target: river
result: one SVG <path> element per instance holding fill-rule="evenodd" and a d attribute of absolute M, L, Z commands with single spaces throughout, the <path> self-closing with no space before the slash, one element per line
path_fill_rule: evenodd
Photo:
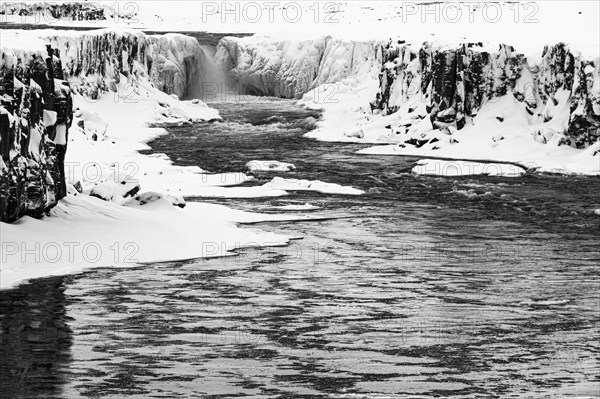
<path fill-rule="evenodd" d="M 150 143 L 154 151 L 168 154 L 178 165 L 197 165 L 214 173 L 244 170 L 245 163 L 258 158 L 295 163 L 297 171 L 277 176 L 323 181 L 361 188 L 366 194 L 357 196 L 293 193 L 289 197 L 245 199 L 199 199 L 247 210 L 271 212 L 274 206 L 309 203 L 319 207 L 313 214 L 333 217 L 327 221 L 263 223 L 255 227 L 297 237 L 290 246 L 240 250 L 238 257 L 147 265 L 131 269 L 100 269 L 73 276 L 40 279 L 1 293 L 0 389 L 5 397 L 89 397 L 190 398 L 194 397 L 343 398 L 463 397 L 468 398 L 547 397 L 590 397 L 599 395 L 600 383 L 600 247 L 600 218 L 594 214 L 600 190 L 600 178 L 533 174 L 518 178 L 478 177 L 421 177 L 409 173 L 417 158 L 356 155 L 360 145 L 318 142 L 301 137 L 320 116 L 287 100 L 242 96 L 235 101 L 209 104 L 219 109 L 225 120 L 178 128 Z M 262 174 L 252 184 L 262 184 L 274 176 Z"/>

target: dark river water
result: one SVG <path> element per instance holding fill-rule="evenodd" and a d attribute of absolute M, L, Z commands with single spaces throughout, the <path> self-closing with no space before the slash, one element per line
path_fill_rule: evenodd
<path fill-rule="evenodd" d="M 226 120 L 174 129 L 151 144 L 154 151 L 166 153 L 180 165 L 197 165 L 212 172 L 244 171 L 246 162 L 256 159 L 292 162 L 298 170 L 276 175 L 350 185 L 366 192 L 362 197 L 293 192 L 288 197 L 208 201 L 254 211 L 268 211 L 274 206 L 309 203 L 321 207 L 312 214 L 336 217 L 327 221 L 264 223 L 254 227 L 302 238 L 285 247 L 244 250 L 237 257 L 148 265 L 133 269 L 101 269 L 74 276 L 39 279 L 13 290 L 1 292 L 0 396 L 8 398 L 42 397 L 143 398 L 319 398 L 413 398 L 418 397 L 513 398 L 600 397 L 600 218 L 593 211 L 600 207 L 598 178 L 533 175 L 516 178 L 468 177 L 419 177 L 409 173 L 417 158 L 356 155 L 360 145 L 316 142 L 302 137 L 320 114 L 299 108 L 292 101 L 245 97 L 233 102 L 214 104 Z M 263 184 L 274 176 L 262 174 L 252 184 Z"/>

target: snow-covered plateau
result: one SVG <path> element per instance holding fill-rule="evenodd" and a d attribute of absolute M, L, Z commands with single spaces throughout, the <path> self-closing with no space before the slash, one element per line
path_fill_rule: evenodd
<path fill-rule="evenodd" d="M 89 31 L 43 30 L 3 30 L 0 70 L 2 173 L 2 220 L 15 223 L 2 223 L 2 264 L 0 284 L 4 289 L 26 279 L 93 267 L 222 255 L 241 245 L 283 245 L 289 239 L 256 230 L 240 229 L 234 224 L 274 218 L 196 203 L 186 205 L 184 197 L 273 197 L 304 190 L 360 196 L 361 190 L 329 183 L 276 177 L 263 186 L 240 186 L 254 177 L 241 172 L 213 175 L 199 168 L 176 166 L 165 154 L 141 155 L 150 140 L 166 133 L 164 128 L 220 119 L 218 112 L 203 103 L 205 83 L 224 83 L 244 94 L 297 98 L 305 106 L 324 110 L 322 119 L 307 136 L 319 140 L 374 144 L 358 152 L 366 154 L 423 156 L 413 173 L 447 175 L 482 174 L 520 176 L 524 171 L 600 175 L 600 62 L 597 52 L 580 51 L 576 43 L 548 42 L 532 52 L 520 52 L 518 43 L 440 40 L 429 36 L 416 39 L 392 38 L 383 29 L 378 38 L 358 39 L 342 34 L 320 34 L 306 39 L 261 34 L 245 37 L 227 37 L 220 40 L 214 56 L 192 37 L 181 34 L 148 35 L 139 30 L 110 28 Z M 247 168 L 280 172 L 294 170 L 290 163 L 257 160 Z M 64 244 L 78 241 L 92 245 L 102 253 L 96 258 L 84 252 L 72 257 Z M 137 257 L 115 258 L 114 248 L 135 240 Z M 51 244 L 41 262 L 30 262 L 24 249 Z M 61 189 L 60 148 L 68 148 L 64 162 L 66 189 Z M 93 11 L 56 9 L 59 16 Z M 183 239 L 174 246 L 168 238 L 175 234 Z M 71 106 L 74 112 L 54 106 L 54 102 Z M 209 255 L 204 244 L 215 243 Z M 494 168 L 479 163 L 493 161 Z M 449 167 L 449 159 L 461 160 Z M 296 215 L 276 219 L 298 219 Z"/>

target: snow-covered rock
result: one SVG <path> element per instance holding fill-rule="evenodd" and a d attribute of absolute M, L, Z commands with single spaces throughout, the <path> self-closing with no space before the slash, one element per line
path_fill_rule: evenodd
<path fill-rule="evenodd" d="M 119 182 L 110 180 L 97 184 L 91 188 L 89 195 L 95 197 L 102 199 L 106 201 L 111 201 L 119 204 L 123 204 L 127 198 L 133 197 L 140 189 L 139 183 L 132 181 L 128 181 L 124 180 Z"/>
<path fill-rule="evenodd" d="M 295 170 L 296 168 L 294 164 L 276 161 L 268 161 L 254 160 L 246 163 L 246 168 L 251 172 L 286 172 Z"/>
<path fill-rule="evenodd" d="M 62 67 L 55 54 L 56 49 L 38 40 L 27 42 L 7 42 L 3 30 L 0 66 L 0 222 L 12 222 L 25 215 L 40 218 L 58 203 L 56 202 L 68 194 L 64 179 L 64 159 L 62 155 L 72 118 L 72 96 L 71 91 L 63 79 Z"/>
<path fill-rule="evenodd" d="M 564 140 L 559 140 L 556 144 L 568 144 L 578 148 L 584 148 L 600 139 L 600 87 L 598 83 L 599 59 L 586 59 L 563 43 L 545 46 L 541 60 L 538 64 L 530 64 L 525 54 L 519 52 L 513 47 L 502 43 L 497 49 L 480 43 L 467 43 L 451 46 L 430 42 L 417 46 L 397 40 L 381 46 L 382 57 L 379 92 L 370 107 L 381 110 L 385 114 L 417 115 L 421 118 L 429 118 L 434 128 L 443 129 L 450 127 L 458 129 L 475 125 L 480 111 L 485 104 L 495 103 L 504 96 L 509 96 L 518 107 L 513 107 L 512 112 L 495 115 L 498 122 L 507 124 L 519 116 L 521 125 L 530 126 L 535 135 L 533 139 L 541 143 L 548 143 L 554 134 L 564 134 Z M 409 134 L 414 133 L 416 126 L 407 129 Z"/>
<path fill-rule="evenodd" d="M 128 207 L 140 207 L 152 203 L 159 201 L 168 201 L 172 205 L 184 208 L 186 205 L 185 201 L 182 196 L 164 195 L 160 193 L 154 192 L 144 192 L 144 193 L 137 195 L 123 203 L 122 205 Z"/>

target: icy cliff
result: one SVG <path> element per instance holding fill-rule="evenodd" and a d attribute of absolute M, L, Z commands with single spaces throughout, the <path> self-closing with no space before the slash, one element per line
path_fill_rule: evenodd
<path fill-rule="evenodd" d="M 502 44 L 497 48 L 487 48 L 481 43 L 467 43 L 454 47 L 425 43 L 419 47 L 398 41 L 381 45 L 382 60 L 379 91 L 371 106 L 386 113 L 405 112 L 412 120 L 428 118 L 433 127 L 449 133 L 475 123 L 474 119 L 484 104 L 497 102 L 506 95 L 514 100 L 515 106 L 511 115 L 497 115 L 498 122 L 503 123 L 505 118 L 514 118 L 518 115 L 523 119 L 523 123 L 535 129 L 536 139 L 545 143 L 551 141 L 556 133 L 560 144 L 565 143 L 578 148 L 584 148 L 600 140 L 600 84 L 598 59 L 586 59 L 563 43 L 545 46 L 540 62 L 530 63 L 525 54 L 520 53 L 511 46 Z M 407 133 L 417 128 L 417 123 L 403 125 Z"/>
<path fill-rule="evenodd" d="M 448 135 L 476 123 L 475 118 L 483 107 L 494 103 L 501 104 L 508 98 L 512 100 L 512 106 L 497 114 L 497 121 L 514 123 L 529 127 L 535 141 L 543 143 L 567 144 L 577 148 L 585 148 L 597 142 L 600 137 L 600 63 L 598 58 L 583 57 L 564 43 L 545 46 L 541 60 L 531 60 L 510 45 L 491 46 L 480 43 L 442 44 L 431 42 L 415 45 L 400 40 L 356 42 L 327 36 L 314 40 L 292 40 L 280 41 L 265 37 L 223 38 L 218 46 L 217 61 L 226 72 L 230 84 L 235 84 L 243 93 L 299 98 L 317 87 L 306 102 L 327 107 L 328 97 L 323 85 L 335 83 L 337 87 L 330 89 L 329 103 L 341 101 L 337 94 L 355 90 L 350 86 L 364 85 L 370 98 L 362 98 L 361 108 L 371 114 L 382 116 L 395 114 L 400 121 L 388 127 L 394 134 L 390 141 L 398 142 L 402 136 L 408 144 L 420 146 L 440 139 L 426 131 L 438 131 Z M 358 139 L 363 137 L 358 131 L 345 133 Z M 377 78 L 375 94 L 370 81 Z"/>
<path fill-rule="evenodd" d="M 38 35 L 60 50 L 65 70 L 70 79 L 79 78 L 80 84 L 88 89 L 96 87 L 100 90 L 110 90 L 120 79 L 120 75 L 146 78 L 158 89 L 168 94 L 176 94 L 179 98 L 190 97 L 197 97 L 201 95 L 203 66 L 211 62 L 210 58 L 193 37 L 180 34 L 147 35 L 139 31 L 126 30 L 103 29 L 85 32 L 39 31 Z"/>
<path fill-rule="evenodd" d="M 178 34 L 149 36 L 137 31 L 104 29 L 84 32 L 44 30 L 40 31 L 7 31 L 2 33 L 2 57 L 0 61 L 0 145 L 2 149 L 0 213 L 2 221 L 13 221 L 24 215 L 40 217 L 66 195 L 64 159 L 72 120 L 77 138 L 93 141 L 102 140 L 107 129 L 107 122 L 94 111 L 107 96 L 114 100 L 114 105 L 143 102 L 148 114 L 136 115 L 143 119 L 150 116 L 152 124 L 179 124 L 218 117 L 218 113 L 212 112 L 200 101 L 178 101 L 183 97 L 200 97 L 203 78 L 203 66 L 209 61 L 205 51 L 194 38 Z M 69 169 L 76 172 L 77 176 L 70 176 L 73 182 L 82 180 L 81 165 L 86 162 L 83 158 L 76 169 L 73 164 Z M 73 114 L 73 95 L 77 100 L 77 111 Z M 89 153 L 88 160 L 95 158 Z"/>
<path fill-rule="evenodd" d="M 299 40 L 277 41 L 263 36 L 254 36 L 245 38 L 226 37 L 221 40 L 217 47 L 217 62 L 227 75 L 228 83 L 236 86 L 241 93 L 292 98 L 300 98 L 308 91 L 322 84 L 338 82 L 349 76 L 357 76 L 370 71 L 377 61 L 377 48 L 374 42 L 360 42 L 338 39 L 328 36 L 313 40 Z"/>
<path fill-rule="evenodd" d="M 40 217 L 66 195 L 64 168 L 64 158 L 69 128 L 72 120 L 72 97 L 68 83 L 64 80 L 60 61 L 54 48 L 25 49 L 2 48 L 0 63 L 0 220 L 11 222 L 24 215 Z"/>

